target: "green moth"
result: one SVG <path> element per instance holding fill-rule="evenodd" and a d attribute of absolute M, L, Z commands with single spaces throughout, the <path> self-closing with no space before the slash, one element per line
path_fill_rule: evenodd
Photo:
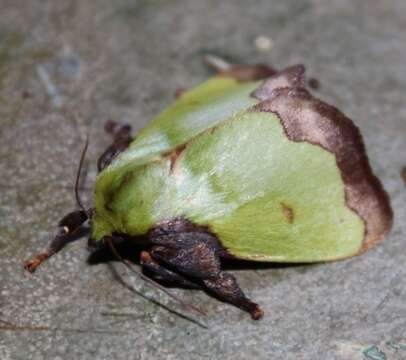
<path fill-rule="evenodd" d="M 370 168 L 360 133 L 352 121 L 335 108 L 317 99 L 305 89 L 304 67 L 298 64 L 279 72 L 268 66 L 251 66 L 234 66 L 218 74 L 194 89 L 182 93 L 175 102 L 155 118 L 133 139 L 130 134 L 130 127 L 111 123 L 106 128 L 113 136 L 113 143 L 98 160 L 99 173 L 95 185 L 94 208 L 74 211 L 61 220 L 59 232 L 47 251 L 26 263 L 26 268 L 32 272 L 44 260 L 62 248 L 70 234 L 88 219 L 92 227 L 91 240 L 96 243 L 113 244 L 115 240 L 124 238 L 143 242 L 145 249 L 140 255 L 141 266 L 152 276 L 184 285 L 205 287 L 219 297 L 250 313 L 255 320 L 264 315 L 259 306 L 246 297 L 233 276 L 221 269 L 221 258 L 232 258 L 256 261 L 299 263 L 337 260 L 360 254 L 384 238 L 392 225 L 392 213 L 388 196 Z"/>

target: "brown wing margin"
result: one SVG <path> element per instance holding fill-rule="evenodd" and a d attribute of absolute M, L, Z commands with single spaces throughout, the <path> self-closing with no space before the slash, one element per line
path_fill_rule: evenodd
<path fill-rule="evenodd" d="M 280 119 L 288 138 L 293 141 L 300 142 L 304 141 L 318 145 L 334 154 L 345 185 L 345 193 L 347 206 L 357 213 L 365 221 L 366 231 L 363 243 L 359 253 L 363 252 L 373 245 L 381 241 L 391 228 L 393 215 L 388 195 L 383 188 L 381 183 L 373 173 L 370 167 L 361 135 L 354 123 L 337 109 L 315 98 L 305 88 L 292 86 L 294 87 L 274 88 L 268 92 L 269 97 L 254 107 L 254 111 L 263 111 L 276 113 Z M 262 86 L 266 85 L 267 80 Z M 303 84 L 300 80 L 298 83 Z M 260 92 L 262 96 L 264 92 Z"/>

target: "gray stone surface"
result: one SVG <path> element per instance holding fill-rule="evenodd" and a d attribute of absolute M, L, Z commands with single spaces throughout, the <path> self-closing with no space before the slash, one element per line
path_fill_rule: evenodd
<path fill-rule="evenodd" d="M 374 359 L 406 359 L 406 205 L 406 189 L 399 176 L 400 168 L 406 164 L 406 109 L 404 105 L 406 85 L 406 2 L 402 0 L 369 1 L 333 0 L 236 1 L 194 0 L 41 1 L 0 0 L 0 262 L 0 359 Z M 278 268 L 243 269 L 234 271 L 244 289 L 263 306 L 266 316 L 261 322 L 254 322 L 245 314 L 200 292 L 174 289 L 177 294 L 207 310 L 207 330 L 129 291 L 118 282 L 109 264 L 89 265 L 85 241 L 74 243 L 39 269 L 34 277 L 22 271 L 22 261 L 43 248 L 54 231 L 56 221 L 74 206 L 72 186 L 80 152 L 88 128 L 91 136 L 91 148 L 87 158 L 86 201 L 90 203 L 97 156 L 109 142 L 101 128 L 108 117 L 131 122 L 136 130 L 172 100 L 176 88 L 193 86 L 209 76 L 201 61 L 201 54 L 208 50 L 241 62 L 268 61 L 279 67 L 301 62 L 307 65 L 308 75 L 317 77 L 322 85 L 319 95 L 345 111 L 362 130 L 372 165 L 390 193 L 395 214 L 395 223 L 390 237 L 380 246 L 359 257 L 336 263 Z M 178 305 L 126 272 L 119 264 L 115 264 L 116 271 L 140 293 L 180 311 Z M 259 34 L 271 37 L 275 45 L 269 53 L 258 52 L 253 41 Z"/>

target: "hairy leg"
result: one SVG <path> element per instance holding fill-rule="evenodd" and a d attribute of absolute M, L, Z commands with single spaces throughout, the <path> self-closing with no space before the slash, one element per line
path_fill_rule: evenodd
<path fill-rule="evenodd" d="M 183 276 L 173 271 L 166 268 L 160 264 L 152 258 L 150 253 L 146 251 L 142 251 L 140 257 L 140 261 L 142 268 L 158 276 L 163 280 L 179 285 L 191 288 L 202 288 L 199 285 L 187 279 Z"/>
<path fill-rule="evenodd" d="M 207 288 L 221 299 L 231 303 L 245 311 L 249 313 L 254 320 L 258 320 L 263 317 L 263 312 L 258 305 L 247 298 L 239 286 L 234 276 L 229 273 L 221 271 L 218 276 L 206 279 L 203 279 L 203 282 Z"/>
<path fill-rule="evenodd" d="M 159 238 L 155 238 L 153 242 L 162 244 L 153 247 L 150 255 L 160 263 L 165 265 L 170 269 L 180 273 L 201 280 L 210 292 L 214 293 L 217 297 L 234 305 L 250 313 L 253 319 L 259 319 L 263 316 L 263 312 L 258 305 L 247 298 L 239 286 L 234 276 L 221 270 L 221 265 L 218 254 L 220 249 L 216 239 L 209 234 L 201 232 L 189 232 L 183 233 L 164 235 Z"/>
<path fill-rule="evenodd" d="M 112 144 L 105 150 L 99 158 L 97 163 L 98 171 L 100 172 L 112 162 L 116 156 L 128 148 L 128 147 L 133 140 L 133 138 L 131 135 L 131 126 L 127 124 L 120 124 L 113 121 L 107 121 L 105 125 L 105 131 L 111 135 L 113 140 Z"/>
<path fill-rule="evenodd" d="M 59 229 L 56 235 L 49 245 L 46 250 L 38 254 L 34 257 L 24 263 L 24 268 L 33 274 L 37 268 L 40 264 L 58 252 L 68 243 L 72 241 L 72 236 L 77 229 L 88 219 L 88 215 L 85 211 L 81 210 L 77 210 L 70 213 L 61 219 L 58 225 Z"/>

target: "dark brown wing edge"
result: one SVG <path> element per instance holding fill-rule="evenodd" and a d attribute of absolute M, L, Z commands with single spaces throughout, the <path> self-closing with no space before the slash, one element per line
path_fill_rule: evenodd
<path fill-rule="evenodd" d="M 290 140 L 297 142 L 305 141 L 322 147 L 335 155 L 337 163 L 341 173 L 345 188 L 346 204 L 362 218 L 365 224 L 365 237 L 359 253 L 363 252 L 373 245 L 381 241 L 389 231 L 392 225 L 393 214 L 391 209 L 389 197 L 378 178 L 374 175 L 371 169 L 360 132 L 353 122 L 336 108 L 314 97 L 304 87 L 304 66 L 297 65 L 275 74 L 265 81 L 252 95 L 263 101 L 254 107 L 254 111 L 263 111 L 276 113 L 281 120 L 285 133 Z"/>
<path fill-rule="evenodd" d="M 253 65 L 233 65 L 227 70 L 219 71 L 216 76 L 231 77 L 235 79 L 240 82 L 246 82 L 260 80 L 269 78 L 269 77 L 278 73 L 273 67 L 268 65 L 262 64 L 257 64 Z"/>

